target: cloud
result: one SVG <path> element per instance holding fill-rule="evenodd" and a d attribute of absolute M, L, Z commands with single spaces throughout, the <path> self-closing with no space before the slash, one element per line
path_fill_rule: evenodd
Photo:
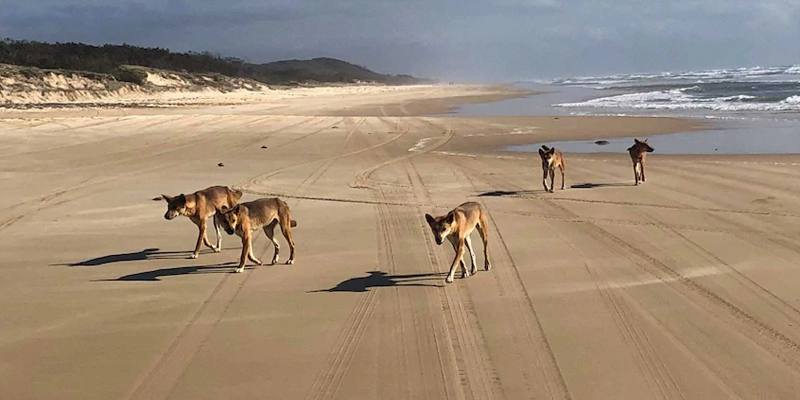
<path fill-rule="evenodd" d="M 307 0 L 243 1 L 176 0 L 156 1 L 44 0 L 14 3 L 0 0 L 0 36 L 49 41 L 121 42 L 183 50 L 207 50 L 260 62 L 281 58 L 304 58 L 324 55 L 343 58 L 387 72 L 408 72 L 447 79 L 511 80 L 517 78 L 765 64 L 800 63 L 800 48 L 795 39 L 800 36 L 800 2 L 793 0 L 684 0 L 643 2 L 636 0 L 501 0 L 490 2 L 476 0 L 342 1 Z"/>

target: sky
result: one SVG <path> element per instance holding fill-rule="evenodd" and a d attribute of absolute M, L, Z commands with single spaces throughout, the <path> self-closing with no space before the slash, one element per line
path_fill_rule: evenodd
<path fill-rule="evenodd" d="M 75 41 L 95 44 L 118 43 L 167 48 L 176 51 L 209 51 L 254 62 L 265 62 L 291 58 L 336 57 L 386 73 L 406 73 L 445 80 L 493 82 L 616 73 L 673 71 L 712 68 L 800 64 L 800 0 L 641 0 L 490 0 L 415 0 L 401 1 L 379 0 L 287 0 L 265 1 L 150 0 L 130 1 L 102 0 L 0 0 L 0 37 L 59 42 Z"/>

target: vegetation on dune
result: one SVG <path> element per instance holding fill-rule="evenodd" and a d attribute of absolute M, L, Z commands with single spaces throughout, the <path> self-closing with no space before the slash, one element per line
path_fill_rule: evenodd
<path fill-rule="evenodd" d="M 171 52 L 167 49 L 139 47 L 125 44 L 96 46 L 79 43 L 51 43 L 5 39 L 0 41 L 0 63 L 37 67 L 45 69 L 59 69 L 109 74 L 121 81 L 142 84 L 143 75 L 123 66 L 130 65 L 192 73 L 214 73 L 232 77 L 251 79 L 265 84 L 338 83 L 372 82 L 391 84 L 404 84 L 421 83 L 420 79 L 407 75 L 391 75 L 377 73 L 366 68 L 333 58 L 316 58 L 308 60 L 290 60 L 259 64 L 249 63 L 237 58 L 219 56 L 208 52 L 196 53 L 192 52 L 184 53 Z"/>

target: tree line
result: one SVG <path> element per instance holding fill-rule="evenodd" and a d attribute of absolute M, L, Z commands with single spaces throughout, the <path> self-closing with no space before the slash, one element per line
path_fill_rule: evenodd
<path fill-rule="evenodd" d="M 246 78 L 269 84 L 278 84 L 316 82 L 354 82 L 359 81 L 401 84 L 416 83 L 422 81 L 408 75 L 394 75 L 380 74 L 363 67 L 332 58 L 316 58 L 309 60 L 291 60 L 260 64 L 248 63 L 236 57 L 225 57 L 207 52 L 192 52 L 180 53 L 157 47 L 150 48 L 123 44 L 119 45 L 107 44 L 99 46 L 71 42 L 63 43 L 49 43 L 23 40 L 3 39 L 0 43 L 0 63 L 51 69 L 86 71 L 114 75 L 118 80 L 137 82 L 138 77 L 119 67 L 126 65 L 134 65 L 160 69 L 196 73 L 216 73 L 233 77 Z"/>

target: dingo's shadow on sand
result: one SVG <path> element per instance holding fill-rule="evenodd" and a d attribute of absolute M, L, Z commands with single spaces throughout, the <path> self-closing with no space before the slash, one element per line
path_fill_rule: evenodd
<path fill-rule="evenodd" d="M 158 248 L 148 248 L 135 252 L 112 254 L 68 264 L 58 264 L 72 267 L 89 266 L 97 266 L 121 262 L 135 261 L 154 260 L 188 259 L 193 252 L 189 250 L 183 251 L 162 251 Z M 203 249 L 200 254 L 212 253 L 211 249 Z"/>
<path fill-rule="evenodd" d="M 102 279 L 96 281 L 160 281 L 162 277 L 196 274 L 225 273 L 233 273 L 233 267 L 239 264 L 235 262 L 226 262 L 228 263 L 211 264 L 207 265 L 164 268 L 125 275 L 112 279 Z"/>
<path fill-rule="evenodd" d="M 71 267 L 86 266 L 97 266 L 120 262 L 135 261 L 158 259 L 186 259 L 191 253 L 191 251 L 162 251 L 158 248 L 147 248 L 142 250 L 134 252 L 113 254 L 107 255 L 69 264 L 63 264 Z"/>
<path fill-rule="evenodd" d="M 580 184 L 575 184 L 570 186 L 570 188 L 575 189 L 588 189 L 608 187 L 621 187 L 636 186 L 632 183 L 584 183 Z"/>
<path fill-rule="evenodd" d="M 478 197 L 508 197 L 521 196 L 544 192 L 544 190 L 530 190 L 508 191 L 498 190 L 496 191 L 492 191 L 480 193 L 479 192 Z"/>
<path fill-rule="evenodd" d="M 391 275 L 382 271 L 367 271 L 368 275 L 361 277 L 351 278 L 341 282 L 332 288 L 311 291 L 308 293 L 325 292 L 368 292 L 370 288 L 381 287 L 411 286 L 422 287 L 444 287 L 439 284 L 424 283 L 427 282 L 434 282 L 442 280 L 446 273 L 429 273 L 419 274 Z"/>

